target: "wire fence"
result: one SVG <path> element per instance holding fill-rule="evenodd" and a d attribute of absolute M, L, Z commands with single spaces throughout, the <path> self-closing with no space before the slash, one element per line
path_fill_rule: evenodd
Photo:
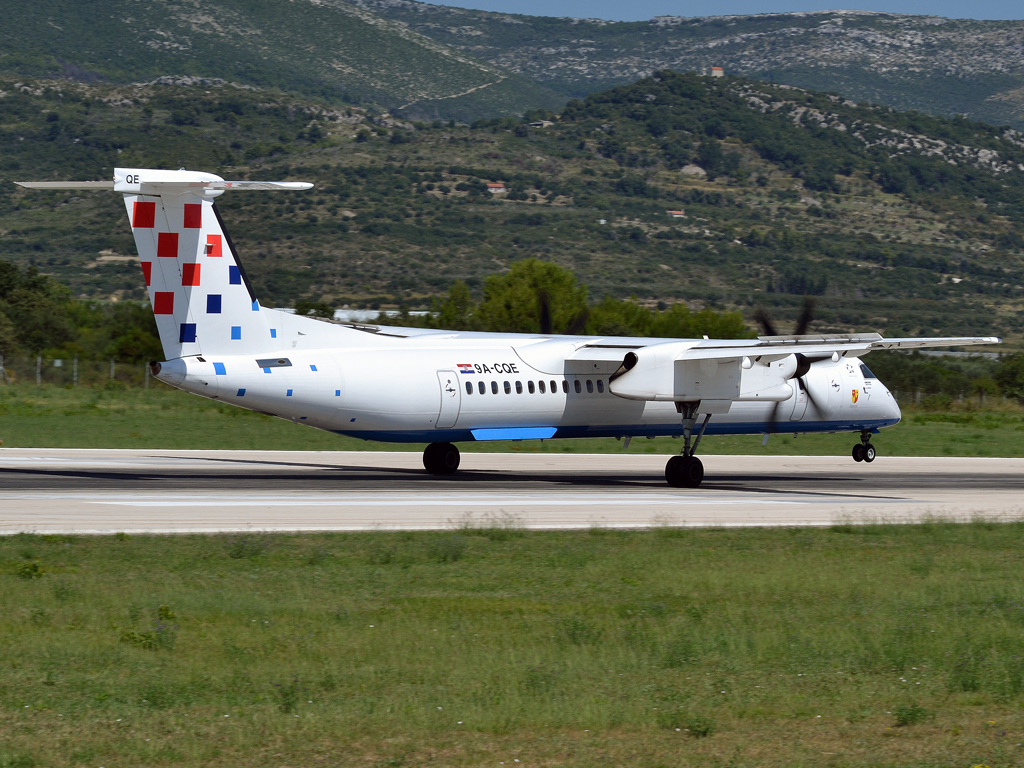
<path fill-rule="evenodd" d="M 113 384 L 135 388 L 148 388 L 157 382 L 152 378 L 148 364 L 139 362 L 123 362 L 115 360 L 82 360 L 77 357 L 65 358 L 55 358 L 43 356 L 27 357 L 0 356 L 0 384 L 34 384 L 38 386 L 82 387 L 95 387 Z"/>

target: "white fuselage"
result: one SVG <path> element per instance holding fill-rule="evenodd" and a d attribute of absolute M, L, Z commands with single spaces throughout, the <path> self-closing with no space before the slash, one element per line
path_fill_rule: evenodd
<path fill-rule="evenodd" d="M 627 349 L 656 340 L 465 333 L 382 328 L 375 332 L 281 316 L 280 346 L 276 354 L 192 356 L 163 363 L 158 378 L 183 390 L 321 429 L 368 439 L 398 442 L 423 442 L 572 437 L 680 435 L 684 428 L 674 403 L 625 399 L 609 392 L 609 378 L 620 366 Z M 778 402 L 733 402 L 727 413 L 716 413 L 708 425 L 707 434 L 745 434 L 872 430 L 898 423 L 901 412 L 887 387 L 868 374 L 857 357 L 815 362 L 801 380 L 790 380 L 793 396 Z M 597 343 L 605 350 L 605 360 L 575 359 L 576 352 Z"/>

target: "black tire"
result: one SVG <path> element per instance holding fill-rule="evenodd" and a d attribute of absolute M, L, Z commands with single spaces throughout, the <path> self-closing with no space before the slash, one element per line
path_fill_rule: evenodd
<path fill-rule="evenodd" d="M 876 457 L 876 450 L 872 444 L 868 443 L 864 448 L 864 461 L 868 463 L 873 462 Z"/>
<path fill-rule="evenodd" d="M 683 467 L 682 471 L 683 485 L 689 488 L 696 488 L 700 486 L 704 478 L 704 470 L 702 462 L 697 457 L 691 457 Z"/>
<path fill-rule="evenodd" d="M 682 467 L 686 460 L 683 456 L 678 455 L 670 458 L 666 465 L 665 472 L 666 480 L 671 487 L 684 487 L 682 473 Z"/>
<path fill-rule="evenodd" d="M 702 462 L 696 457 L 673 456 L 667 463 L 665 472 L 666 480 L 670 486 L 680 488 L 694 488 L 699 487 L 704 477 L 704 470 Z"/>
<path fill-rule="evenodd" d="M 461 457 L 458 448 L 450 443 L 431 443 L 423 452 L 423 465 L 427 472 L 433 475 L 450 475 L 455 473 L 459 466 Z"/>
<path fill-rule="evenodd" d="M 857 462 L 861 462 L 865 460 L 865 445 L 858 443 L 853 447 L 852 452 L 852 458 Z"/>

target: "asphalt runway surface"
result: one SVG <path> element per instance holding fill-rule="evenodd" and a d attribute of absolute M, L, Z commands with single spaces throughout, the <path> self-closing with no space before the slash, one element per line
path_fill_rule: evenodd
<path fill-rule="evenodd" d="M 316 452 L 0 449 L 0 533 L 172 533 L 234 531 L 302 531 L 451 528 L 504 522 L 531 528 L 644 527 L 659 525 L 702 526 L 796 526 L 885 521 L 908 522 L 930 517 L 963 520 L 979 517 L 1000 520 L 1024 519 L 1024 459 L 879 457 L 873 464 L 856 463 L 848 457 L 705 456 L 706 478 L 700 489 L 672 489 L 662 477 L 668 455 L 612 454 L 464 454 L 458 474 L 442 479 L 424 473 L 419 452 Z"/>

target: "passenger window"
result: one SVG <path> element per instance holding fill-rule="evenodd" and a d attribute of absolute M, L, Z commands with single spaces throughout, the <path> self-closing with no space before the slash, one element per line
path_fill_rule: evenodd
<path fill-rule="evenodd" d="M 574 383 L 574 389 L 576 393 L 581 393 L 581 383 L 579 380 L 575 380 Z"/>
<path fill-rule="evenodd" d="M 567 394 L 569 390 L 568 389 L 568 384 L 567 380 L 562 379 L 562 391 Z"/>
<path fill-rule="evenodd" d="M 504 385 L 504 390 L 505 394 L 510 394 L 511 392 L 511 387 L 509 382 L 505 380 Z"/>
<path fill-rule="evenodd" d="M 521 382 L 516 380 L 515 385 L 515 389 L 517 394 L 522 394 L 523 392 L 523 387 Z"/>
<path fill-rule="evenodd" d="M 472 395 L 473 393 L 473 387 L 472 382 L 467 381 L 465 386 L 467 395 Z"/>
<path fill-rule="evenodd" d="M 498 394 L 498 385 L 496 381 L 492 381 L 491 384 L 491 388 L 492 394 Z"/>
<path fill-rule="evenodd" d="M 479 394 L 483 395 L 486 391 L 486 387 L 484 382 L 479 380 L 478 385 L 478 390 Z"/>
<path fill-rule="evenodd" d="M 589 393 L 593 393 L 594 392 L 594 388 L 593 383 L 591 380 L 587 380 L 586 383 L 587 392 Z"/>
<path fill-rule="evenodd" d="M 535 392 L 535 386 L 533 381 L 532 380 L 527 382 L 528 390 L 529 394 L 534 394 Z"/>
<path fill-rule="evenodd" d="M 603 393 L 604 391 L 604 384 L 602 380 L 597 380 L 596 385 L 599 393 Z"/>
<path fill-rule="evenodd" d="M 538 382 L 539 391 L 542 394 L 546 393 L 546 389 L 545 382 L 542 380 Z"/>

